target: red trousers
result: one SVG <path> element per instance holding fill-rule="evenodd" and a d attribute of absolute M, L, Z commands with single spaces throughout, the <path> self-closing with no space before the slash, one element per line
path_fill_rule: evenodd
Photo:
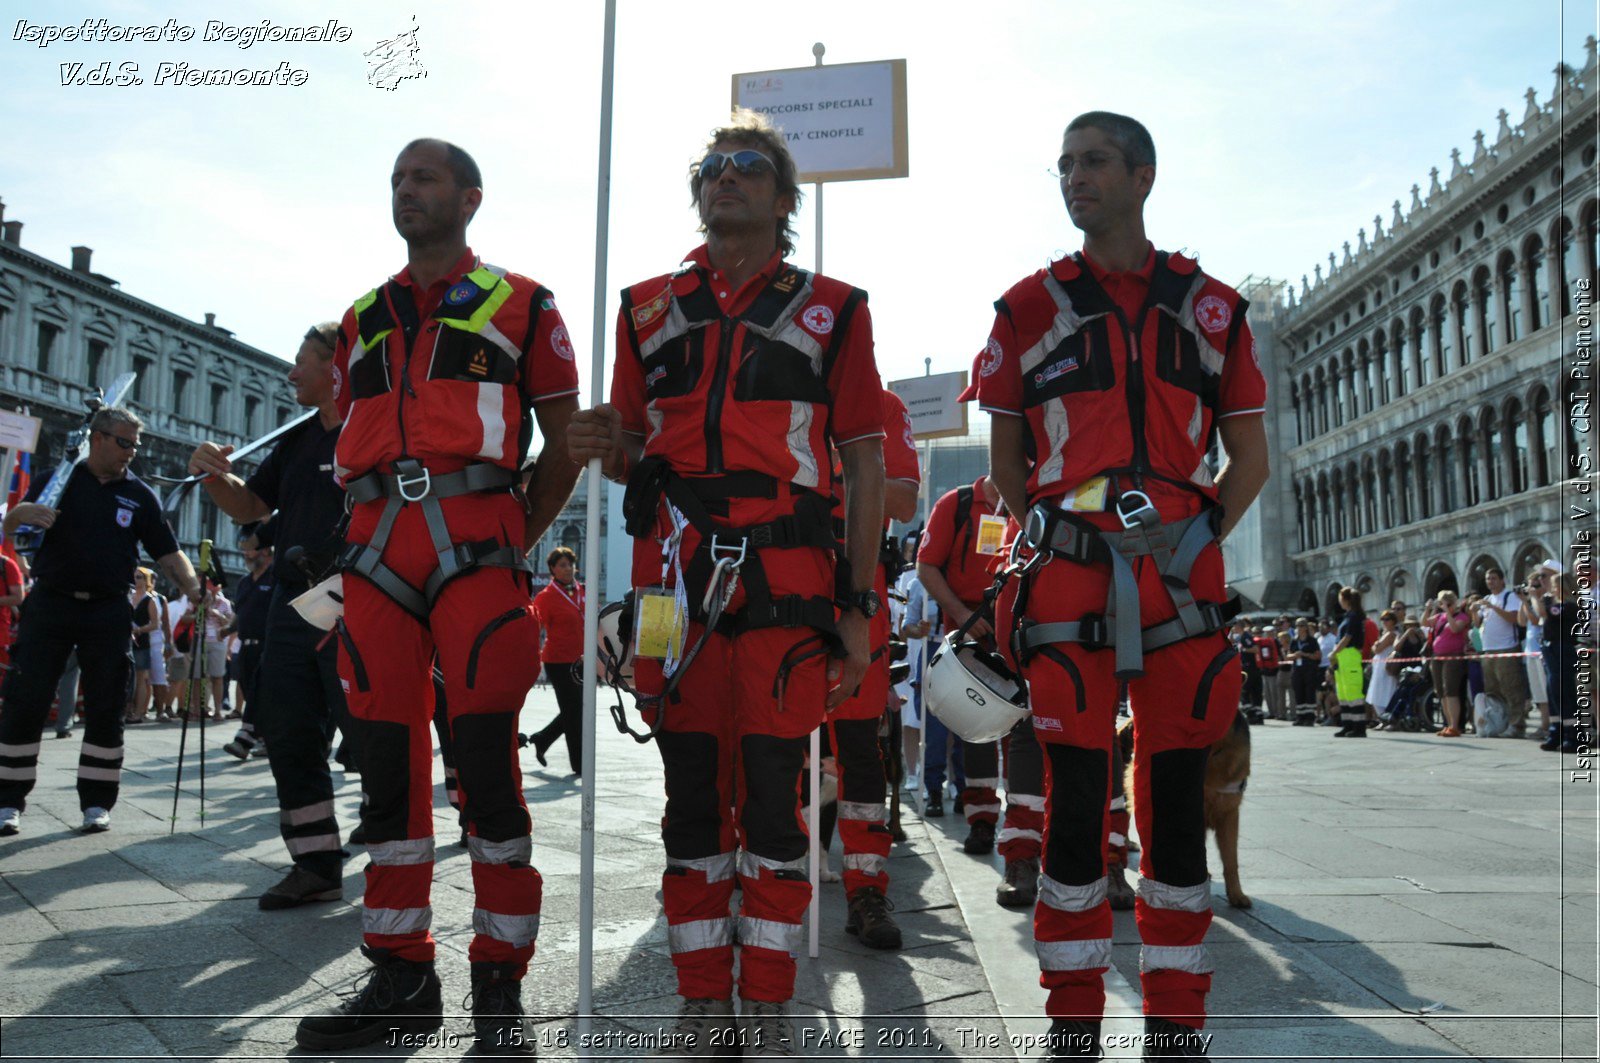
<path fill-rule="evenodd" d="M 732 998 L 735 937 L 739 948 L 739 993 L 743 1000 L 782 1002 L 792 998 L 801 923 L 810 899 L 807 828 L 801 813 L 800 780 L 809 734 L 823 722 L 827 689 L 825 642 L 813 629 L 796 627 L 764 627 L 735 635 L 713 634 L 679 679 L 666 705 L 657 743 L 665 773 L 666 807 L 661 828 L 667 861 L 661 889 L 680 995 L 691 998 Z M 828 553 L 813 548 L 763 549 L 755 556 L 773 596 L 833 597 L 833 565 Z M 788 510 L 783 500 L 733 500 L 729 523 L 740 527 L 771 520 Z M 661 582 L 660 544 L 647 538 L 635 541 L 634 586 L 648 586 Z M 658 695 L 665 688 L 660 660 L 636 659 L 635 684 L 642 696 Z M 741 581 L 728 607 L 728 616 L 738 616 L 746 603 L 748 583 Z M 692 527 L 684 530 L 683 557 L 690 558 L 700 539 Z M 742 894 L 738 916 L 729 915 L 736 877 Z M 691 623 L 684 646 L 697 642 L 703 626 Z"/>
<path fill-rule="evenodd" d="M 470 961 L 516 964 L 522 972 L 533 954 L 541 904 L 542 880 L 531 862 L 530 818 L 523 797 L 516 739 L 518 713 L 538 673 L 538 636 L 525 575 L 505 568 L 479 567 L 446 582 L 424 625 L 365 578 L 346 574 L 339 669 L 352 715 L 362 730 L 362 777 L 367 801 L 363 814 L 371 862 L 366 871 L 363 923 L 364 942 L 408 960 L 425 961 L 434 957 L 429 900 L 434 858 L 433 806 L 432 663 L 436 653 L 443 678 L 460 793 L 467 817 L 475 903 Z M 505 493 L 458 496 L 440 501 L 451 537 L 455 543 L 492 539 L 521 548 L 523 512 L 515 499 Z M 438 564 L 419 504 L 402 508 L 383 552 L 383 563 L 418 589 Z M 369 542 L 385 501 L 358 504 L 351 519 L 350 542 Z"/>
<path fill-rule="evenodd" d="M 1181 642 L 1145 655 L 1143 676 L 1128 682 L 1136 736 L 1135 809 L 1143 851 L 1136 914 L 1142 942 L 1141 973 L 1145 1013 L 1201 1027 L 1211 968 L 1203 943 L 1212 916 L 1204 841 L 1203 782 L 1208 749 L 1231 726 L 1241 682 L 1234 652 L 1219 633 Z M 1044 868 L 1033 930 L 1050 1016 L 1100 1018 L 1104 1007 L 1103 974 L 1110 961 L 1112 917 L 1105 895 L 1106 848 L 1113 829 L 1110 807 L 1117 761 L 1113 752 L 1118 692 L 1113 651 L 1064 642 L 1034 652 L 1026 664 L 1034 729 L 1045 750 Z M 1079 566 L 1056 557 L 1033 573 L 1026 601 L 1027 616 L 1041 622 L 1070 621 L 1104 611 L 1110 580 L 1109 565 Z M 1151 627 L 1176 613 L 1150 557 L 1133 562 L 1140 584 L 1141 626 Z M 1212 544 L 1197 559 L 1190 581 L 1197 600 L 1222 601 L 1225 586 L 1220 549 Z M 1010 618 L 1005 617 L 1002 638 L 1009 636 Z"/>

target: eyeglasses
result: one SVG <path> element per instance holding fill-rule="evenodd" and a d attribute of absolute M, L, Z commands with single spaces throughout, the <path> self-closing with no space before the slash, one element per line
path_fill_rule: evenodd
<path fill-rule="evenodd" d="M 722 174 L 730 162 L 733 166 L 736 172 L 742 176 L 754 176 L 770 173 L 776 174 L 777 169 L 772 160 L 760 152 L 750 149 L 743 149 L 732 153 L 712 152 L 706 155 L 699 168 L 698 173 L 701 181 L 714 179 Z"/>
<path fill-rule="evenodd" d="M 129 440 L 110 432 L 100 431 L 101 434 L 115 441 L 122 450 L 136 451 L 141 448 L 141 443 L 137 440 Z"/>
<path fill-rule="evenodd" d="M 1099 173 L 1106 169 L 1111 162 L 1122 157 L 1119 153 L 1096 151 L 1090 151 L 1079 157 L 1064 154 L 1059 158 L 1055 168 L 1048 172 L 1059 178 L 1071 176 L 1075 169 L 1081 168 L 1085 173 Z"/>

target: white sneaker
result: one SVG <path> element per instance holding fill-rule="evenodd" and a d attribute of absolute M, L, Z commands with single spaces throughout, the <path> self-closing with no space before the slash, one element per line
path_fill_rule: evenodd
<path fill-rule="evenodd" d="M 682 1002 L 675 1027 L 660 1046 L 663 1055 L 671 1057 L 723 1057 L 731 1046 L 737 1044 L 733 1034 L 734 1026 L 732 1001 L 709 998 L 685 998 Z"/>
<path fill-rule="evenodd" d="M 13 807 L 0 808 L 0 836 L 11 836 L 20 832 L 20 810 Z"/>
<path fill-rule="evenodd" d="M 921 780 L 919 775 L 911 774 L 906 776 L 903 788 L 907 793 L 914 793 L 918 792 L 921 786 Z"/>
<path fill-rule="evenodd" d="M 110 826 L 110 812 L 102 807 L 90 807 L 84 811 L 81 829 L 82 833 L 94 833 L 108 831 Z"/>

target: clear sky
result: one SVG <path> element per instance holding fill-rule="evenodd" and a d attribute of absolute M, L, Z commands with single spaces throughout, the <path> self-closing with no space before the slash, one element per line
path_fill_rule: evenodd
<path fill-rule="evenodd" d="M 785 4 L 620 1 L 606 337 L 622 285 L 672 269 L 698 240 L 684 176 L 707 131 L 728 113 L 730 73 L 809 65 L 813 41 L 825 42 L 828 62 L 907 59 L 910 178 L 831 185 L 826 192 L 825 270 L 869 290 L 884 378 L 967 367 L 989 331 L 992 300 L 1018 278 L 1078 244 L 1050 175 L 1062 127 L 1076 112 L 1104 108 L 1134 115 L 1151 127 L 1160 159 L 1147 225 L 1158 246 L 1189 249 L 1216 276 L 1298 278 L 1400 200 L 1459 145 L 1469 159 L 1475 129 L 1494 139 L 1499 108 L 1520 122 L 1529 85 L 1546 102 L 1558 60 L 1580 65 L 1597 17 L 1592 0 L 1352 0 L 1346 3 L 1230 2 L 878 2 L 826 0 Z M 468 236 L 486 260 L 534 276 L 555 291 L 587 373 L 592 323 L 602 4 L 597 0 L 469 5 L 366 3 L 0 3 L 0 194 L 28 249 L 65 263 L 75 243 L 94 247 L 94 270 L 117 278 L 126 292 L 198 320 L 210 310 L 245 342 L 290 357 L 309 323 L 333 317 L 404 262 L 389 216 L 387 179 L 397 149 L 416 135 L 444 136 L 472 151 L 485 173 L 485 203 Z M 120 25 L 175 23 L 197 29 L 189 43 L 38 43 L 15 39 L 20 24 L 77 24 L 88 17 Z M 308 72 L 301 87 L 177 87 L 152 84 L 159 61 L 203 67 L 294 67 Z M 206 22 L 312 24 L 334 18 L 352 31 L 348 43 L 202 43 Z M 387 92 L 368 85 L 364 50 L 410 28 L 414 11 L 425 76 Z M 139 63 L 143 86 L 62 86 L 62 63 Z M 810 205 L 799 219 L 798 265 L 814 264 Z"/>

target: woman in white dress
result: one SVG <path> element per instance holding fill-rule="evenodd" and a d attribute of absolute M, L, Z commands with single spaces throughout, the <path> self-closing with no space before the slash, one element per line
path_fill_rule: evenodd
<path fill-rule="evenodd" d="M 1390 676 L 1386 666 L 1389 658 L 1393 654 L 1398 635 L 1398 623 L 1396 613 L 1386 609 L 1380 614 L 1381 634 L 1374 644 L 1370 661 L 1371 668 L 1365 698 L 1368 705 L 1382 717 L 1386 716 L 1389 703 L 1396 689 L 1395 678 Z"/>

